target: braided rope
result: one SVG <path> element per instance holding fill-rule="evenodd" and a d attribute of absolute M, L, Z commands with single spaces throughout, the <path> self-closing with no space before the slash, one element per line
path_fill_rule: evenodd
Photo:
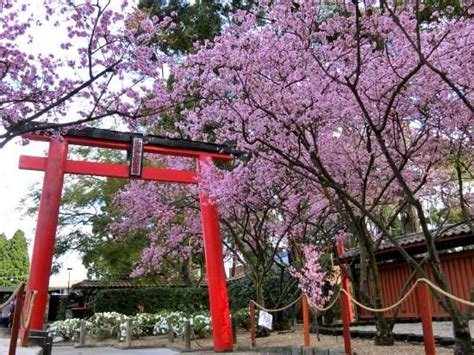
<path fill-rule="evenodd" d="M 21 323 L 22 328 L 25 329 L 29 328 L 31 321 L 33 310 L 34 304 L 38 291 L 34 290 L 31 293 L 31 297 L 29 301 L 28 308 L 27 307 L 26 323 L 24 317 L 25 312 L 22 312 L 20 317 Z"/>
<path fill-rule="evenodd" d="M 458 302 L 469 306 L 474 307 L 474 302 L 468 301 L 451 294 L 441 288 L 433 283 L 429 280 L 424 278 L 421 278 L 416 281 L 420 281 L 420 280 L 424 282 L 438 292 L 451 299 Z"/>
<path fill-rule="evenodd" d="M 368 311 L 382 313 L 393 309 L 401 305 L 411 294 L 419 283 L 424 283 L 426 284 L 436 291 L 453 300 L 468 306 L 474 307 L 474 302 L 469 301 L 456 296 L 444 290 L 426 278 L 418 278 L 413 284 L 407 292 L 396 302 L 390 306 L 382 308 L 374 308 L 367 306 L 353 298 L 351 293 L 340 287 L 336 297 L 325 307 L 320 307 L 310 303 L 310 307 L 321 312 L 325 312 L 334 306 L 340 297 L 341 292 L 348 296 L 351 302 Z M 249 301 L 260 309 L 269 313 L 282 311 L 289 308 L 301 300 L 302 295 L 286 306 L 275 309 L 267 309 L 253 300 Z"/>
<path fill-rule="evenodd" d="M 195 328 L 191 327 L 191 340 L 195 342 L 197 346 L 204 350 L 204 346 L 203 346 L 198 342 L 197 337 L 194 331 L 194 329 Z"/>
<path fill-rule="evenodd" d="M 172 324 L 171 323 L 171 328 L 174 333 L 179 337 L 183 335 L 184 335 L 184 330 L 180 333 L 174 328 Z"/>
<path fill-rule="evenodd" d="M 468 306 L 474 307 L 474 302 L 471 302 L 456 296 L 444 290 L 440 287 L 429 280 L 424 278 L 418 278 L 413 284 L 405 295 L 396 302 L 390 306 L 383 308 L 373 308 L 366 305 L 358 301 L 348 292 L 341 287 L 341 291 L 351 300 L 351 302 L 366 310 L 370 312 L 380 312 L 378 313 L 389 311 L 399 306 L 407 299 L 419 283 L 423 282 L 429 286 L 436 291 L 453 300 Z"/>
<path fill-rule="evenodd" d="M 292 302 L 286 306 L 280 308 L 274 309 L 268 309 L 262 306 L 255 301 L 253 300 L 251 300 L 249 301 L 262 310 L 266 312 L 271 313 L 277 312 L 285 310 L 289 308 L 301 300 L 302 296 L 301 294 L 299 297 Z"/>
<path fill-rule="evenodd" d="M 10 303 L 16 296 L 21 287 L 26 283 L 23 282 L 19 284 L 12 294 L 4 303 L 0 304 L 0 309 L 7 307 Z"/>
<path fill-rule="evenodd" d="M 312 303 L 310 303 L 309 298 L 308 296 L 308 299 L 307 297 L 309 306 L 320 312 L 325 312 L 333 307 L 337 302 L 339 298 L 342 288 L 343 287 L 339 287 L 339 289 L 337 293 L 337 296 L 333 297 L 332 301 L 325 307 L 320 307 Z"/>
<path fill-rule="evenodd" d="M 417 285 L 418 282 L 415 282 L 404 296 L 395 303 L 393 305 L 383 308 L 379 309 L 370 307 L 365 305 L 353 298 L 351 294 L 341 287 L 341 291 L 347 296 L 348 296 L 351 302 L 366 310 L 373 312 L 385 312 L 395 308 L 405 301 L 406 298 L 410 296 L 411 292 L 414 290 Z"/>
<path fill-rule="evenodd" d="M 400 298 L 397 302 L 390 306 L 380 309 L 369 307 L 361 303 L 354 298 L 353 298 L 351 294 L 341 287 L 341 291 L 348 296 L 351 302 L 368 311 L 375 312 L 385 312 L 395 308 L 405 301 L 406 298 L 409 297 L 418 284 L 423 282 L 432 288 L 436 291 L 453 300 L 466 305 L 474 307 L 474 302 L 471 302 L 458 297 L 444 290 L 429 280 L 425 278 L 418 278 L 410 288 L 406 294 Z"/>

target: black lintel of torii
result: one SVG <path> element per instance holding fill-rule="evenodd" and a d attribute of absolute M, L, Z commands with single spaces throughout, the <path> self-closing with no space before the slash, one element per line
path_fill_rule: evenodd
<path fill-rule="evenodd" d="M 78 128 L 62 129 L 60 133 L 64 136 L 79 137 L 119 142 L 131 142 L 133 138 L 138 136 L 143 138 L 143 143 L 147 145 L 188 150 L 215 153 L 227 154 L 235 156 L 241 155 L 244 153 L 232 147 L 233 146 L 183 139 L 166 137 L 162 136 L 137 133 L 115 131 L 104 129 L 88 127 L 84 128 Z M 50 135 L 55 131 L 50 129 L 46 130 L 39 129 L 35 134 L 41 134 Z"/>

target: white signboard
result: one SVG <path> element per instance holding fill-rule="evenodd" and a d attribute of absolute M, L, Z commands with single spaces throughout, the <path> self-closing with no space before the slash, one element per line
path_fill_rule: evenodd
<path fill-rule="evenodd" d="M 272 330 L 272 320 L 273 316 L 271 314 L 264 311 L 261 311 L 259 312 L 258 325 L 266 328 L 270 330 Z"/>

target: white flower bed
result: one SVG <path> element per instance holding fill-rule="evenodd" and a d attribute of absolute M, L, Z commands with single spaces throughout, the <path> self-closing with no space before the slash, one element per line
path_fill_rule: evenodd
<path fill-rule="evenodd" d="M 114 337 L 118 337 L 122 342 L 125 338 L 128 318 L 132 320 L 133 334 L 136 337 L 148 335 L 162 335 L 168 333 L 168 320 L 170 320 L 173 329 L 177 335 L 181 335 L 184 330 L 184 324 L 186 320 L 190 320 L 194 334 L 198 337 L 204 337 L 211 334 L 211 325 L 209 313 L 200 313 L 192 315 L 188 315 L 183 312 L 173 312 L 164 310 L 154 314 L 143 313 L 132 316 L 128 316 L 115 312 L 111 312 L 97 313 L 86 321 L 86 325 L 88 334 L 101 339 Z M 57 321 L 53 323 L 48 327 L 48 331 L 56 336 L 60 336 L 67 340 L 78 341 L 81 319 L 68 319 L 63 321 Z"/>

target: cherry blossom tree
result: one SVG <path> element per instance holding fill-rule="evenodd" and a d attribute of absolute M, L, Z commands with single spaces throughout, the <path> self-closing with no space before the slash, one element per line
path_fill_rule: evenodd
<path fill-rule="evenodd" d="M 289 244 L 296 245 L 309 233 L 308 215 L 318 213 L 317 203 L 311 204 L 312 209 L 308 208 L 307 198 L 298 179 L 289 178 L 289 174 L 269 164 L 260 164 L 254 161 L 247 162 L 240 160 L 231 170 L 209 167 L 201 173 L 201 184 L 197 187 L 149 183 L 134 181 L 116 198 L 123 213 L 122 222 L 116 224 L 111 228 L 119 234 L 132 231 L 147 230 L 149 234 L 150 246 L 144 250 L 141 260 L 137 265 L 134 276 L 151 275 L 161 272 L 176 260 L 190 259 L 202 253 L 202 237 L 198 195 L 199 189 L 205 189 L 214 197 L 219 205 L 224 244 L 228 253 L 243 264 L 247 275 L 255 286 L 257 303 L 265 305 L 263 286 L 265 278 L 276 265 L 284 269 L 288 266 L 282 258 L 282 252 L 289 249 Z M 176 167 L 177 160 L 158 158 L 161 162 L 166 161 Z M 269 175 L 279 177 L 277 181 L 273 179 L 266 179 Z M 192 165 L 187 164 L 187 169 L 193 169 Z M 280 298 L 285 299 L 284 293 Z"/>
<path fill-rule="evenodd" d="M 70 0 L 64 2 L 47 2 L 35 9 L 35 3 L 24 4 L 16 1 L 3 1 L 0 13 L 0 51 L 1 55 L 0 70 L 0 148 L 15 137 L 41 129 L 58 129 L 64 127 L 89 123 L 108 117 L 116 117 L 132 124 L 138 118 L 155 114 L 151 109 L 143 110 L 143 98 L 159 100 L 160 91 L 164 90 L 162 71 L 165 58 L 154 44 L 157 34 L 172 26 L 172 18 L 148 17 L 146 13 L 136 10 L 127 15 L 122 13 L 130 10 L 127 1 L 122 1 L 120 7 L 110 1 L 88 1 L 81 2 Z M 51 45 L 41 48 L 37 54 L 33 49 L 40 31 L 56 31 Z M 54 38 L 62 39 L 60 43 L 54 44 Z"/>
<path fill-rule="evenodd" d="M 119 220 L 110 226 L 112 232 L 116 237 L 116 242 L 120 243 L 122 236 L 130 232 L 137 232 L 146 233 L 148 240 L 148 246 L 143 250 L 141 258 L 137 263 L 132 276 L 154 276 L 154 279 L 170 284 L 180 284 L 195 285 L 201 283 L 204 272 L 204 267 L 201 223 L 197 188 L 189 185 L 165 184 L 136 180 L 129 182 L 125 188 L 116 196 L 115 201 L 120 211 Z M 192 160 L 184 158 L 175 158 L 147 155 L 146 163 L 170 168 L 188 170 L 195 168 Z M 197 266 L 201 271 L 199 277 L 193 277 L 193 269 Z"/>
<path fill-rule="evenodd" d="M 156 18 L 137 10 L 126 16 L 110 8 L 110 3 L 86 1 L 79 4 L 70 0 L 63 4 L 45 5 L 47 19 L 38 23 L 26 6 L 13 2 L 2 3 L 0 39 L 0 108 L 1 118 L 0 147 L 15 137 L 40 129 L 54 129 L 96 121 L 110 116 L 122 118 L 132 127 L 141 124 L 159 127 L 161 111 L 173 116 L 178 109 L 185 119 L 175 126 L 195 138 L 237 144 L 267 174 L 247 177 L 252 184 L 282 188 L 280 171 L 302 182 L 310 208 L 320 209 L 317 198 L 336 213 L 366 256 L 362 259 L 372 280 L 374 306 L 383 307 L 375 253 L 378 244 L 385 239 L 390 241 L 419 276 L 428 276 L 420 264 L 400 246 L 391 228 L 404 212 L 411 211 L 425 239 L 427 255 L 423 261 L 436 282 L 449 291 L 436 247 L 437 234 L 430 230 L 424 200 L 443 194 L 447 207 L 459 207 L 466 222 L 473 216 L 473 189 L 468 185 L 473 173 L 473 86 L 472 45 L 473 39 L 472 4 L 445 7 L 431 14 L 428 21 L 420 0 L 400 4 L 383 1 L 375 8 L 369 0 L 363 7 L 357 2 L 342 2 L 344 9 L 308 1 L 261 1 L 258 11 L 237 11 L 230 25 L 215 40 L 196 44 L 196 52 L 181 63 L 162 56 L 153 43 L 162 29 L 173 30 L 172 17 Z M 73 57 L 46 50 L 38 55 L 21 49 L 34 39 L 30 34 L 45 21 L 66 30 L 68 38 L 58 47 L 66 53 L 74 53 Z M 435 294 L 452 319 L 457 352 L 472 353 L 471 338 L 467 320 L 453 301 Z M 271 229 L 264 236 L 277 239 L 294 228 L 302 230 L 307 223 L 271 209 Z M 394 338 L 380 314 L 377 318 L 378 344 L 391 344 Z M 298 211 L 295 197 L 286 196 L 281 205 L 289 206 L 284 213 Z M 173 77 L 172 89 L 167 87 L 163 73 L 165 62 Z M 268 202 L 278 193 L 266 195 L 254 195 Z M 138 193 L 139 186 L 130 186 L 131 196 Z M 163 257 L 150 251 L 149 260 Z M 153 243 L 158 245 L 163 237 L 157 235 Z M 238 179 L 239 168 L 229 174 Z"/>
<path fill-rule="evenodd" d="M 370 8 L 365 11 L 348 3 L 348 15 L 333 14 L 328 16 L 327 7 L 308 2 L 295 4 L 289 0 L 263 7 L 265 20 L 257 13 L 238 13 L 232 26 L 212 43 L 205 44 L 173 73 L 176 80 L 172 97 L 199 97 L 199 106 L 187 113 L 187 125 L 182 125 L 195 137 L 215 138 L 220 142 L 236 142 L 240 150 L 252 152 L 254 157 L 275 163 L 317 184 L 345 222 L 349 231 L 359 239 L 359 245 L 367 250 L 367 259 L 376 280 L 377 272 L 374 253 L 380 239 L 389 239 L 419 276 L 428 276 L 420 264 L 401 247 L 389 228 L 407 207 L 413 210 L 426 241 L 428 267 L 436 282 L 449 291 L 435 244 L 436 235 L 430 230 L 422 200 L 439 192 L 441 182 L 455 183 L 445 162 L 455 152 L 472 152 L 472 77 L 470 46 L 473 31 L 469 13 L 473 10 L 468 5 L 457 18 L 435 13 L 431 22 L 420 22 L 418 15 L 422 8 L 420 2 L 396 8 L 384 2 L 382 11 Z M 470 335 L 465 317 L 453 301 L 437 296 L 452 318 L 457 350 L 471 352 Z M 472 176 L 472 165 L 461 158 L 462 165 L 455 191 L 461 202 L 466 217 L 471 216 L 472 190 L 462 188 L 462 175 Z M 374 305 L 380 308 L 383 304 L 380 290 L 375 289 Z M 379 343 L 391 343 L 391 333 L 383 332 Z M 380 218 L 381 210 L 390 205 L 390 218 Z M 383 317 L 378 317 L 378 329 L 385 329 Z M 368 221 L 375 226 L 375 233 L 368 230 Z"/>
<path fill-rule="evenodd" d="M 321 258 L 321 254 L 313 245 L 303 245 L 303 252 L 305 260 L 305 263 L 303 267 L 299 269 L 295 268 L 290 269 L 291 274 L 298 279 L 301 290 L 307 294 L 312 305 L 323 307 L 332 294 L 330 291 L 326 296 L 324 293 L 324 285 L 326 281 L 326 272 L 322 268 L 320 260 Z"/>

